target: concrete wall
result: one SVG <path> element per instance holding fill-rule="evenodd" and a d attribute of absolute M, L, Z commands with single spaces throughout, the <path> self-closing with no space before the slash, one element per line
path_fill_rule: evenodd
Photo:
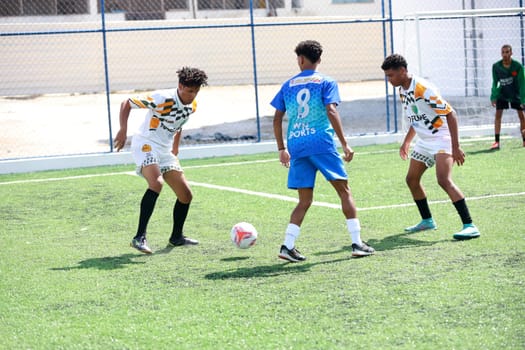
<path fill-rule="evenodd" d="M 208 73 L 211 85 L 228 85 L 253 84 L 253 64 L 251 31 L 246 19 L 182 20 L 109 22 L 106 29 L 115 31 L 107 33 L 107 50 L 110 90 L 114 91 L 138 89 L 146 90 L 173 86 L 176 81 L 176 69 L 186 65 L 200 67 Z M 52 93 L 87 93 L 105 91 L 103 39 L 99 22 L 9 24 L 0 26 L 0 32 L 48 33 L 44 35 L 20 35 L 0 37 L 1 50 L 0 55 L 0 95 L 30 95 Z M 307 39 L 318 39 L 325 48 L 321 69 L 341 81 L 352 81 L 382 79 L 382 73 L 378 68 L 384 55 L 381 23 L 326 24 L 273 26 L 281 18 L 264 18 L 258 20 L 258 24 L 270 25 L 255 28 L 257 71 L 260 84 L 280 83 L 297 70 L 294 49 L 297 42 Z M 312 18 L 295 17 L 287 20 L 289 24 L 311 21 Z M 204 28 L 210 25 L 224 25 L 224 28 Z M 79 31 L 93 31 L 90 33 L 73 33 Z M 327 19 L 316 17 L 315 21 L 322 21 Z"/>
<path fill-rule="evenodd" d="M 500 17 L 496 15 L 473 19 L 469 18 L 452 20 L 450 15 L 444 17 L 450 18 L 430 21 L 420 21 L 417 29 L 415 21 L 399 22 L 394 25 L 394 50 L 404 55 L 409 63 L 409 68 L 412 72 L 426 77 L 450 95 L 459 96 L 466 95 L 489 96 L 492 82 L 492 64 L 501 58 L 500 49 L 505 42 L 511 44 L 514 49 L 514 59 L 525 63 L 525 58 L 522 54 L 523 36 L 521 29 L 523 18 L 506 16 L 501 12 Z M 508 8 L 519 8 L 520 0 L 479 0 L 474 2 L 459 0 L 449 0 L 436 2 L 415 0 L 392 1 L 392 3 L 393 16 L 399 18 L 414 18 L 416 13 L 435 11 L 488 10 L 501 11 Z M 418 43 L 416 33 L 419 29 L 420 43 Z"/>

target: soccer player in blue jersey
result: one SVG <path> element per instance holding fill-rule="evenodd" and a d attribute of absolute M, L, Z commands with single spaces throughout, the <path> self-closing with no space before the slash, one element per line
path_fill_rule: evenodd
<path fill-rule="evenodd" d="M 198 68 L 184 67 L 178 71 L 178 87 L 174 89 L 156 91 L 148 95 L 129 98 L 122 102 L 119 116 L 120 128 L 115 138 L 114 143 L 117 151 L 121 150 L 126 144 L 128 120 L 132 108 L 140 108 L 149 110 L 141 126 L 133 137 L 131 147 L 132 154 L 136 164 L 136 172 L 146 180 L 148 187 L 143 196 L 140 205 L 139 221 L 137 231 L 131 242 L 131 246 L 141 252 L 147 254 L 153 253 L 146 239 L 148 222 L 153 212 L 156 202 L 165 182 L 170 186 L 177 198 L 173 210 L 173 227 L 169 242 L 169 246 L 197 245 L 198 241 L 183 235 L 183 228 L 188 212 L 192 198 L 192 191 L 185 177 L 177 156 L 181 137 L 182 127 L 188 120 L 190 115 L 196 111 L 196 103 L 195 99 L 202 86 L 207 85 L 207 74 Z"/>
<path fill-rule="evenodd" d="M 300 227 L 307 212 L 313 201 L 313 192 L 317 171 L 320 171 L 333 186 L 340 198 L 343 212 L 352 242 L 352 255 L 358 257 L 374 254 L 374 249 L 363 242 L 360 236 L 360 225 L 355 204 L 348 183 L 343 161 L 337 150 L 334 138 L 334 132 L 340 142 L 344 152 L 343 158 L 347 163 L 352 160 L 354 153 L 345 140 L 340 116 L 336 108 L 340 101 L 337 83 L 332 78 L 320 73 L 316 70 L 321 61 L 322 47 L 318 41 L 308 40 L 299 43 L 295 49 L 298 65 L 301 72 L 285 82 L 271 103 L 275 110 L 273 126 L 281 164 L 289 168 L 288 179 L 288 188 L 298 190 L 299 202 L 291 214 L 290 220 L 286 229 L 284 242 L 280 249 L 279 258 L 292 262 L 298 262 L 307 259 L 296 249 L 295 242 L 300 233 Z M 287 143 L 284 142 L 282 124 L 285 113 L 288 118 Z"/>

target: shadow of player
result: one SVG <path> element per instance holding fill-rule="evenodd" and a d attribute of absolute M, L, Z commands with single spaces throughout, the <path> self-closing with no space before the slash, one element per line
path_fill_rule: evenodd
<path fill-rule="evenodd" d="M 309 271 L 313 266 L 335 263 L 350 260 L 352 257 L 347 257 L 328 261 L 309 262 L 291 263 L 278 263 L 270 265 L 247 267 L 243 267 L 232 270 L 214 272 L 205 275 L 205 278 L 211 280 L 238 279 L 260 277 L 273 277 L 288 274 L 294 274 Z"/>
<path fill-rule="evenodd" d="M 59 271 L 66 271 L 78 269 L 90 269 L 90 268 L 102 270 L 111 270 L 124 268 L 126 265 L 143 264 L 146 262 L 137 261 L 133 261 L 132 259 L 143 255 L 131 254 L 125 254 L 120 256 L 106 257 L 96 258 L 92 258 L 80 261 L 77 266 L 66 267 L 56 268 L 50 268 L 50 270 Z"/>

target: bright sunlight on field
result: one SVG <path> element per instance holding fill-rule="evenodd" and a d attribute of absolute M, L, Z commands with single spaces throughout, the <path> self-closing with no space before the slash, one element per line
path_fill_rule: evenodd
<path fill-rule="evenodd" d="M 356 157 L 347 167 L 362 226 L 362 235 L 377 251 L 373 257 L 351 259 L 351 244 L 334 190 L 319 176 L 313 205 L 306 217 L 297 245 L 308 258 L 304 263 L 290 264 L 276 258 L 297 193 L 286 189 L 286 169 L 280 166 L 276 154 L 183 161 L 183 167 L 195 193 L 186 227 L 187 233 L 201 242 L 198 246 L 167 249 L 174 195 L 168 190 L 162 191 L 150 224 L 149 241 L 154 253 L 146 257 L 128 246 L 137 225 L 138 204 L 145 188 L 145 181 L 131 174 L 133 166 L 106 167 L 0 176 L 2 257 L 0 261 L 0 336 L 5 349 L 391 349 L 516 349 L 525 347 L 525 244 L 523 227 L 525 150 L 517 140 L 511 140 L 500 152 L 485 152 L 486 144 L 465 141 L 466 165 L 454 168 L 454 179 L 466 195 L 472 216 L 481 233 L 480 239 L 458 242 L 451 237 L 462 226 L 454 207 L 436 183 L 433 168 L 423 178 L 439 230 L 408 234 L 402 229 L 420 220 L 404 180 L 407 165 L 397 154 L 398 145 L 356 147 Z M 256 246 L 241 251 L 230 242 L 231 225 L 243 221 L 253 223 L 259 234 Z"/>

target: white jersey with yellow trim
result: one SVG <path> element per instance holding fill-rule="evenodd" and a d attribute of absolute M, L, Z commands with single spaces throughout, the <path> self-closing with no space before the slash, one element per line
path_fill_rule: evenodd
<path fill-rule="evenodd" d="M 431 83 L 420 77 L 413 75 L 410 86 L 406 91 L 402 86 L 399 90 L 401 100 L 404 110 L 404 114 L 408 122 L 415 130 L 419 138 L 423 141 L 430 141 L 439 138 L 450 138 L 450 134 L 446 116 L 454 109 L 441 96 L 437 89 Z"/>
<path fill-rule="evenodd" d="M 177 89 L 172 89 L 168 90 L 160 90 L 144 96 L 131 97 L 129 101 L 131 108 L 137 108 L 148 109 L 147 115 L 143 123 L 137 131 L 136 135 L 155 143 L 160 146 L 171 149 L 173 142 L 174 135 L 181 130 L 182 126 L 188 121 L 189 115 L 195 112 L 196 108 L 196 101 L 194 100 L 191 104 L 185 105 L 181 102 L 178 96 Z"/>

